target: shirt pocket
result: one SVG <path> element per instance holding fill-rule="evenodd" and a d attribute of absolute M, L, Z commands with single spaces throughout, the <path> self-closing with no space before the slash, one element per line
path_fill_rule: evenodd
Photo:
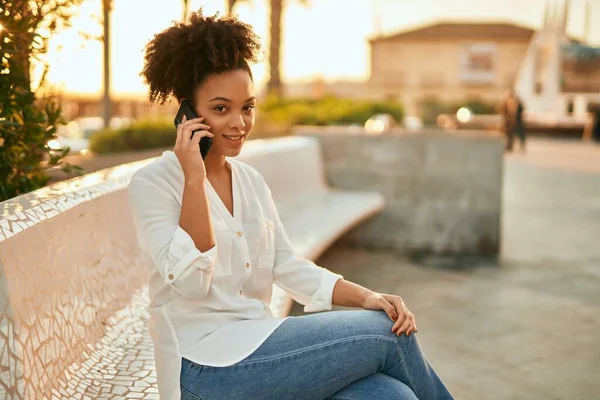
<path fill-rule="evenodd" d="M 226 223 L 220 219 L 211 220 L 213 227 L 213 236 L 214 234 L 217 250 L 217 262 L 214 268 L 213 275 L 212 274 L 213 279 L 225 277 L 232 275 L 232 267 L 234 252 L 234 235 L 232 231 Z"/>
<path fill-rule="evenodd" d="M 275 234 L 273 221 L 266 218 L 261 218 L 259 221 L 259 225 L 260 239 L 258 247 L 258 258 L 257 256 L 258 263 L 257 265 L 259 269 L 271 269 L 274 267 L 275 255 Z"/>

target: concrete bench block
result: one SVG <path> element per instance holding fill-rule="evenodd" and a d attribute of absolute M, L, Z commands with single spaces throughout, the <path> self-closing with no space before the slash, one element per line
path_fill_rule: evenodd
<path fill-rule="evenodd" d="M 343 241 L 350 244 L 398 250 L 407 253 L 418 253 L 495 256 L 499 253 L 501 241 L 500 229 L 502 209 L 503 165 L 503 141 L 484 132 L 458 133 L 435 131 L 402 132 L 396 131 L 385 135 L 373 136 L 347 128 L 302 127 L 295 130 L 296 135 L 317 138 L 321 145 L 327 180 L 332 187 L 344 190 L 360 190 L 375 191 L 385 195 L 386 206 L 382 212 L 344 237 Z"/>

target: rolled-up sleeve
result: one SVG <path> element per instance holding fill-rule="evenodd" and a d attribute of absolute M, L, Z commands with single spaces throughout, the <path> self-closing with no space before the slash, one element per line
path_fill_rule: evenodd
<path fill-rule="evenodd" d="M 273 279 L 274 283 L 289 294 L 294 300 L 303 305 L 305 312 L 314 312 L 332 310 L 332 297 L 335 283 L 344 276 L 332 272 L 297 254 L 287 235 L 284 227 L 279 217 L 275 204 L 269 191 L 269 198 L 274 226 L 275 259 L 273 270 Z"/>
<path fill-rule="evenodd" d="M 129 202 L 136 231 L 139 245 L 149 256 L 166 283 L 170 285 L 182 295 L 194 298 L 203 298 L 208 292 L 217 258 L 216 245 L 204 253 L 200 251 L 189 234 L 179 226 L 181 207 L 173 195 L 163 190 L 152 183 L 142 179 L 133 177 L 128 189 Z"/>

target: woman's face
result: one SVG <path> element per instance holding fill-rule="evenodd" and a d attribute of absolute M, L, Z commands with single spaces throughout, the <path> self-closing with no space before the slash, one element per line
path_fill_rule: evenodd
<path fill-rule="evenodd" d="M 214 135 L 212 144 L 209 153 L 232 157 L 238 156 L 254 124 L 255 116 L 255 106 L 254 87 L 250 75 L 247 71 L 239 69 L 225 72 L 208 77 L 203 84 L 199 86 L 195 93 L 195 110 L 198 115 L 205 117 L 204 123 L 211 127 L 209 131 Z"/>

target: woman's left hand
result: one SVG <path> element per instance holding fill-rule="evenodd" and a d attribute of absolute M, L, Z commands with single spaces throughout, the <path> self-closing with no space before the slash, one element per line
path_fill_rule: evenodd
<path fill-rule="evenodd" d="M 372 293 L 365 301 L 363 309 L 374 310 L 381 310 L 385 311 L 392 321 L 395 321 L 391 330 L 398 335 L 405 333 L 408 337 L 413 332 L 418 332 L 415 317 L 408 309 L 400 296 L 386 294 Z"/>

